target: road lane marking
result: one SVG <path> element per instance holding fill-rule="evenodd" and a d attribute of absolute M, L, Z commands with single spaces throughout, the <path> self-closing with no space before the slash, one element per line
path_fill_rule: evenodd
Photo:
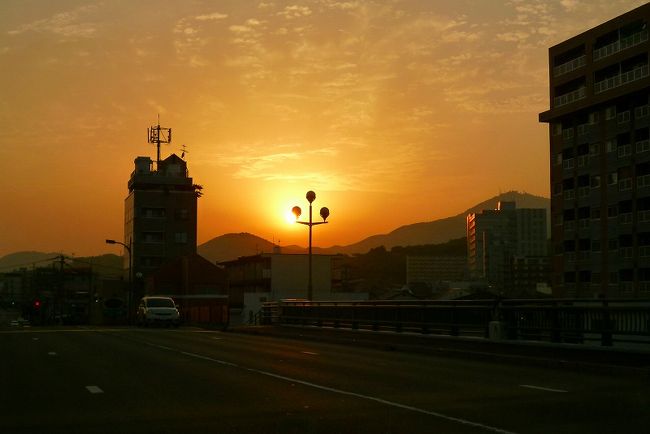
<path fill-rule="evenodd" d="M 244 368 L 248 371 L 294 383 L 330 392 L 372 401 L 402 409 L 424 414 L 465 425 L 471 426 L 502 434 L 516 434 L 513 432 L 475 422 L 415 407 L 384 399 L 358 393 L 330 387 L 317 384 L 256 369 L 252 368 Z"/>
<path fill-rule="evenodd" d="M 97 386 L 92 385 L 90 386 L 86 386 L 85 388 L 92 394 L 100 394 L 105 392 L 100 388 Z"/>
<path fill-rule="evenodd" d="M 525 384 L 521 384 L 520 387 L 532 389 L 545 391 L 559 393 L 568 393 L 568 391 L 566 390 L 549 388 L 545 387 L 530 385 Z"/>
<path fill-rule="evenodd" d="M 321 385 L 294 378 L 288 377 L 257 369 L 238 365 L 234 363 L 229 362 L 194 353 L 187 352 L 173 349 L 174 351 L 187 356 L 223 365 L 242 369 L 251 372 L 281 380 L 294 384 L 299 384 L 309 387 L 342 395 L 355 397 L 402 409 L 435 417 L 452 422 L 474 427 L 488 431 L 501 434 L 518 434 L 514 432 L 456 417 L 450 416 L 440 413 L 419 408 L 380 398 Z"/>
<path fill-rule="evenodd" d="M 52 352 L 48 352 L 48 355 L 52 356 L 56 356 L 57 354 L 56 352 L 50 351 Z"/>
<path fill-rule="evenodd" d="M 313 356 L 319 355 L 319 353 L 307 351 L 302 351 L 302 354 L 311 355 L 315 355 Z"/>
<path fill-rule="evenodd" d="M 181 351 L 180 353 L 188 356 L 200 359 L 214 362 L 223 365 L 235 367 L 239 367 L 239 365 L 229 362 L 224 361 L 193 353 L 185 352 Z"/>
<path fill-rule="evenodd" d="M 39 340 L 39 338 L 35 337 L 33 338 L 32 339 L 32 340 L 37 341 Z"/>

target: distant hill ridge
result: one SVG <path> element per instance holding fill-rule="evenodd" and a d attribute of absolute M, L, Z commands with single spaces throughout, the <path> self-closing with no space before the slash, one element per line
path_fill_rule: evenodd
<path fill-rule="evenodd" d="M 61 254 L 57 252 L 47 253 L 32 251 L 22 251 L 13 253 L 0 257 L 0 273 L 10 272 L 22 269 L 30 269 L 33 267 L 47 267 L 56 262 Z M 122 258 L 114 254 L 103 254 L 105 255 L 86 257 L 72 257 L 65 255 L 67 259 L 66 263 L 72 266 L 91 266 L 94 272 L 103 275 L 122 275 Z"/>
<path fill-rule="evenodd" d="M 550 225 L 550 199 L 516 191 L 511 191 L 496 196 L 478 204 L 458 215 L 428 222 L 416 223 L 402 226 L 386 234 L 373 235 L 354 244 L 324 248 L 314 247 L 313 252 L 319 254 L 346 254 L 365 253 L 374 248 L 381 246 L 390 249 L 396 246 L 408 246 L 446 243 L 451 240 L 465 237 L 465 230 L 466 215 L 488 209 L 495 209 L 499 201 L 515 201 L 518 208 L 545 208 L 547 212 L 547 224 Z M 219 262 L 231 260 L 244 256 L 273 252 L 274 243 L 252 234 L 243 232 L 226 234 L 214 238 L 198 246 L 197 250 L 200 255 L 213 262 Z M 0 257 L 0 272 L 8 272 L 20 268 L 31 268 L 33 263 L 37 266 L 46 266 L 60 253 L 47 253 L 31 251 L 22 251 Z M 73 258 L 80 262 L 90 263 L 101 273 L 111 274 L 118 273 L 122 266 L 121 257 L 111 254 L 84 258 Z M 305 253 L 307 248 L 294 245 L 280 247 L 283 253 Z"/>
<path fill-rule="evenodd" d="M 441 244 L 453 239 L 465 237 L 466 214 L 477 213 L 487 209 L 495 209 L 499 201 L 515 201 L 518 208 L 543 208 L 547 210 L 547 222 L 550 211 L 550 199 L 516 191 L 511 191 L 496 196 L 478 204 L 458 215 L 428 222 L 416 223 L 402 226 L 386 234 L 374 235 L 353 244 L 345 246 L 334 246 L 326 248 L 313 248 L 314 253 L 323 254 L 334 254 L 341 253 L 346 254 L 365 253 L 372 249 L 383 245 L 387 250 L 397 246 L 403 246 L 433 244 Z M 230 233 L 215 238 L 198 246 L 198 253 L 210 261 L 217 262 L 236 259 L 237 257 L 272 252 L 274 245 L 269 241 L 255 235 L 247 233 Z M 282 253 L 303 253 L 307 250 L 299 246 L 282 246 Z"/>

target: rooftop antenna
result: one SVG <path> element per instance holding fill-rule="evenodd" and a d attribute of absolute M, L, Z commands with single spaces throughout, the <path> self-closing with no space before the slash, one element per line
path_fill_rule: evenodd
<path fill-rule="evenodd" d="M 160 116 L 158 113 L 158 121 L 157 125 L 148 128 L 148 143 L 156 144 L 157 148 L 157 152 L 156 167 L 158 169 L 160 162 L 160 147 L 161 143 L 167 144 L 171 143 L 172 133 L 171 128 L 164 128 L 160 126 Z"/>
<path fill-rule="evenodd" d="M 189 151 L 187 149 L 186 145 L 184 143 L 181 148 L 182 154 L 181 153 L 181 158 L 183 158 L 186 156 L 184 155 L 189 153 Z"/>

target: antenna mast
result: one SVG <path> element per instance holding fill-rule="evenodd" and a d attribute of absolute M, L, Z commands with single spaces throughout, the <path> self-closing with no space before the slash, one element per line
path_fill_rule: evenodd
<path fill-rule="evenodd" d="M 158 124 L 148 129 L 148 143 L 156 144 L 157 148 L 157 153 L 156 166 L 157 170 L 160 162 L 160 147 L 161 143 L 167 144 L 171 143 L 172 136 L 172 132 L 171 128 L 164 128 L 160 126 L 159 114 L 158 116 Z"/>

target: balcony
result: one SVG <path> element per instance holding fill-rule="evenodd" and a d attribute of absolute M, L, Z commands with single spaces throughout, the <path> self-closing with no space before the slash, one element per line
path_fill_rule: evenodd
<path fill-rule="evenodd" d="M 558 77 L 572 71 L 577 69 L 586 65 L 586 54 L 567 62 L 557 66 L 553 68 L 553 76 Z"/>
<path fill-rule="evenodd" d="M 580 87 L 579 89 L 572 91 L 554 98 L 554 107 L 560 107 L 573 102 L 586 98 L 586 87 Z"/>
<path fill-rule="evenodd" d="M 644 210 L 638 212 L 638 216 L 639 222 L 650 222 L 650 210 Z"/>
<path fill-rule="evenodd" d="M 631 190 L 632 188 L 633 183 L 632 182 L 632 178 L 626 178 L 624 179 L 620 179 L 618 183 L 619 189 L 619 191 L 624 191 Z"/>
<path fill-rule="evenodd" d="M 637 188 L 641 188 L 650 186 L 650 175 L 643 175 L 637 177 Z"/>
<path fill-rule="evenodd" d="M 619 214 L 619 224 L 631 224 L 633 220 L 633 218 L 632 213 L 621 213 L 623 214 Z"/>
<path fill-rule="evenodd" d="M 644 30 L 618 40 L 612 43 L 598 49 L 595 49 L 593 53 L 593 60 L 596 61 L 628 48 L 638 45 L 648 40 L 648 30 Z"/>
<path fill-rule="evenodd" d="M 635 145 L 636 147 L 636 153 L 639 153 L 646 152 L 650 151 L 650 142 L 647 138 L 646 140 L 637 141 Z"/>
<path fill-rule="evenodd" d="M 631 70 L 595 83 L 594 86 L 594 91 L 596 95 L 607 90 L 615 88 L 640 79 L 641 79 L 650 75 L 650 71 L 647 64 Z"/>

